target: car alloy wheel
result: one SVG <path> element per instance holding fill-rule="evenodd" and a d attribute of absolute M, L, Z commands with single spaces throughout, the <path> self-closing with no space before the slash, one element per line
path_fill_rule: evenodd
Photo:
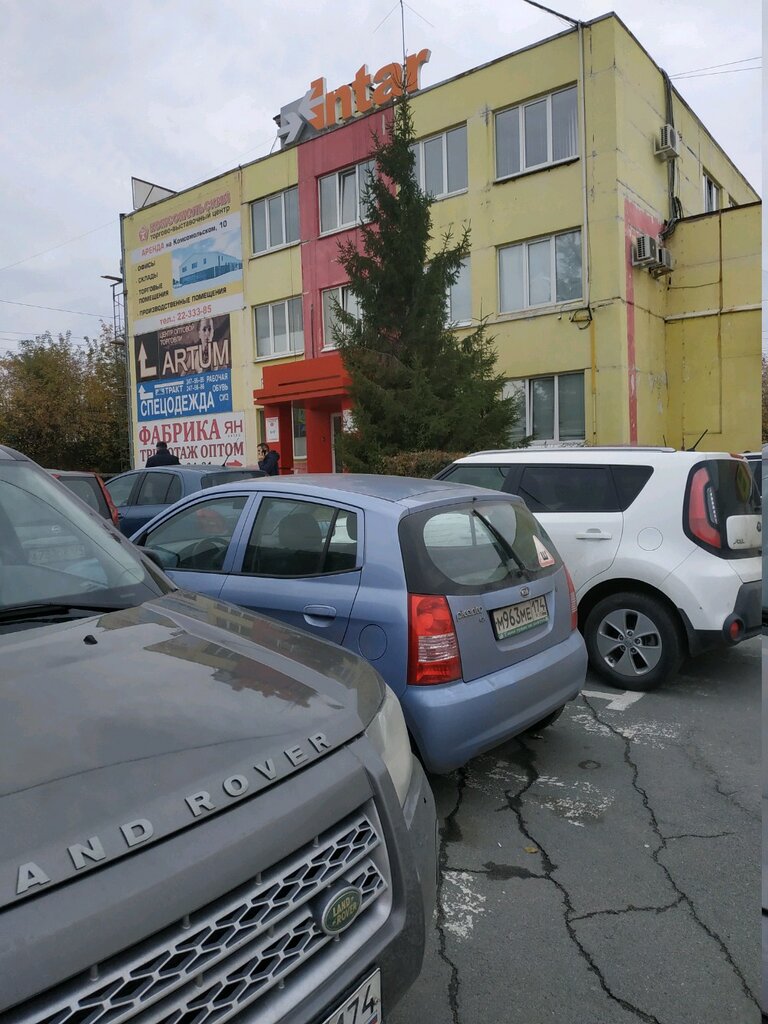
<path fill-rule="evenodd" d="M 588 616 L 585 625 L 585 639 L 593 668 L 613 685 L 628 690 L 643 691 L 655 688 L 676 671 L 682 658 L 682 650 L 678 628 L 669 611 L 658 601 L 646 595 L 624 593 L 610 596 L 597 603 Z"/>

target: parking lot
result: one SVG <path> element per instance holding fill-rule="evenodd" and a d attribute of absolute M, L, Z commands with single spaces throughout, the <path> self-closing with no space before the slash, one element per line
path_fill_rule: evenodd
<path fill-rule="evenodd" d="M 760 639 L 726 652 L 707 655 L 685 664 L 678 678 L 657 691 L 638 695 L 609 689 L 590 673 L 584 691 L 552 728 L 508 743 L 446 777 L 431 777 L 441 824 L 441 876 L 437 912 L 422 976 L 395 1011 L 384 1015 L 389 1024 L 476 1024 L 556 1021 L 583 1024 L 708 1024 L 757 1022 L 760 969 Z"/>

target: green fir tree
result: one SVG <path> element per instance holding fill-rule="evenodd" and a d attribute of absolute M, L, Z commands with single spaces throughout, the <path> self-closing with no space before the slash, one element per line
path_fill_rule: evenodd
<path fill-rule="evenodd" d="M 420 190 L 414 171 L 414 131 L 410 103 L 406 94 L 397 103 L 385 140 L 373 135 L 376 172 L 370 175 L 362 199 L 366 219 L 361 228 L 361 245 L 353 239 L 339 246 L 339 258 L 359 307 L 357 316 L 336 306 L 335 340 L 351 382 L 349 391 L 353 404 L 353 424 L 339 439 L 339 454 L 346 469 L 361 472 L 385 472 L 395 456 L 417 452 L 456 453 L 507 445 L 510 431 L 520 412 L 520 398 L 503 396 L 505 377 L 496 371 L 496 352 L 484 321 L 467 333 L 451 330 L 447 322 L 448 293 L 470 251 L 470 229 L 465 225 L 456 239 L 449 230 L 433 249 L 431 231 L 431 197 Z"/>

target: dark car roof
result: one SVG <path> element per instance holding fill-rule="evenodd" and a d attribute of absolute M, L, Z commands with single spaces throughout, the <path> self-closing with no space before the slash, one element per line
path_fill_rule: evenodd
<path fill-rule="evenodd" d="M 135 469 L 123 471 L 124 473 L 145 471 L 149 472 L 158 471 L 166 472 L 170 471 L 175 472 L 189 472 L 193 474 L 204 474 L 213 472 L 218 473 L 225 473 L 229 472 L 238 473 L 248 472 L 259 473 L 263 472 L 256 467 L 246 466 L 226 466 L 215 464 L 183 464 L 177 465 L 173 464 L 149 467 L 138 467 Z"/>
<path fill-rule="evenodd" d="M 232 488 L 257 490 L 268 487 L 295 494 L 309 494 L 338 499 L 343 495 L 362 497 L 373 500 L 410 506 L 446 500 L 457 500 L 476 497 L 499 497 L 498 493 L 483 488 L 440 480 L 381 475 L 345 474 L 307 474 L 279 477 L 267 477 L 262 480 L 244 480 L 210 489 L 209 494 L 218 490 L 226 491 Z"/>

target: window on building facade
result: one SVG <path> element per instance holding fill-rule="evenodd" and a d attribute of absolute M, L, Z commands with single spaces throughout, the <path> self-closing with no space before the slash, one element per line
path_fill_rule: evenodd
<path fill-rule="evenodd" d="M 456 282 L 448 288 L 447 309 L 447 319 L 449 324 L 458 325 L 471 322 L 472 317 L 471 304 L 471 285 L 470 260 L 466 259 L 461 265 Z"/>
<path fill-rule="evenodd" d="M 703 177 L 704 212 L 714 212 L 719 210 L 721 206 L 721 188 L 709 174 L 705 170 Z"/>
<path fill-rule="evenodd" d="M 375 171 L 375 161 L 370 160 L 319 179 L 320 213 L 320 231 L 324 233 L 359 224 L 363 219 L 362 198 L 369 178 Z"/>
<path fill-rule="evenodd" d="M 304 348 L 303 313 L 301 296 L 297 296 L 286 300 L 256 307 L 254 311 L 256 339 L 256 358 L 302 353 Z"/>
<path fill-rule="evenodd" d="M 495 119 L 496 177 L 500 179 L 578 156 L 577 88 L 574 86 L 497 113 Z"/>
<path fill-rule="evenodd" d="M 323 349 L 336 348 L 335 331 L 337 320 L 337 304 L 341 309 L 359 319 L 360 315 L 358 300 L 348 285 L 323 290 L 322 295 L 323 329 Z"/>
<path fill-rule="evenodd" d="M 273 196 L 251 203 L 252 244 L 254 254 L 259 254 L 299 240 L 298 188 L 294 187 Z"/>
<path fill-rule="evenodd" d="M 583 441 L 585 437 L 585 413 L 584 372 L 578 372 L 507 381 L 504 391 L 505 397 L 515 393 L 522 397 L 522 412 L 510 435 L 510 443 L 516 443 L 526 436 L 532 436 L 534 442 L 547 442 Z"/>
<path fill-rule="evenodd" d="M 582 297 L 582 271 L 581 230 L 576 230 L 503 247 L 498 250 L 499 278 L 499 311 L 503 313 L 575 300 Z"/>
<path fill-rule="evenodd" d="M 468 189 L 468 169 L 466 124 L 441 134 L 415 143 L 411 147 L 414 154 L 416 179 L 423 191 L 438 198 Z"/>
<path fill-rule="evenodd" d="M 293 401 L 292 408 L 293 459 L 306 459 L 307 453 L 306 411 L 304 405 Z"/>

